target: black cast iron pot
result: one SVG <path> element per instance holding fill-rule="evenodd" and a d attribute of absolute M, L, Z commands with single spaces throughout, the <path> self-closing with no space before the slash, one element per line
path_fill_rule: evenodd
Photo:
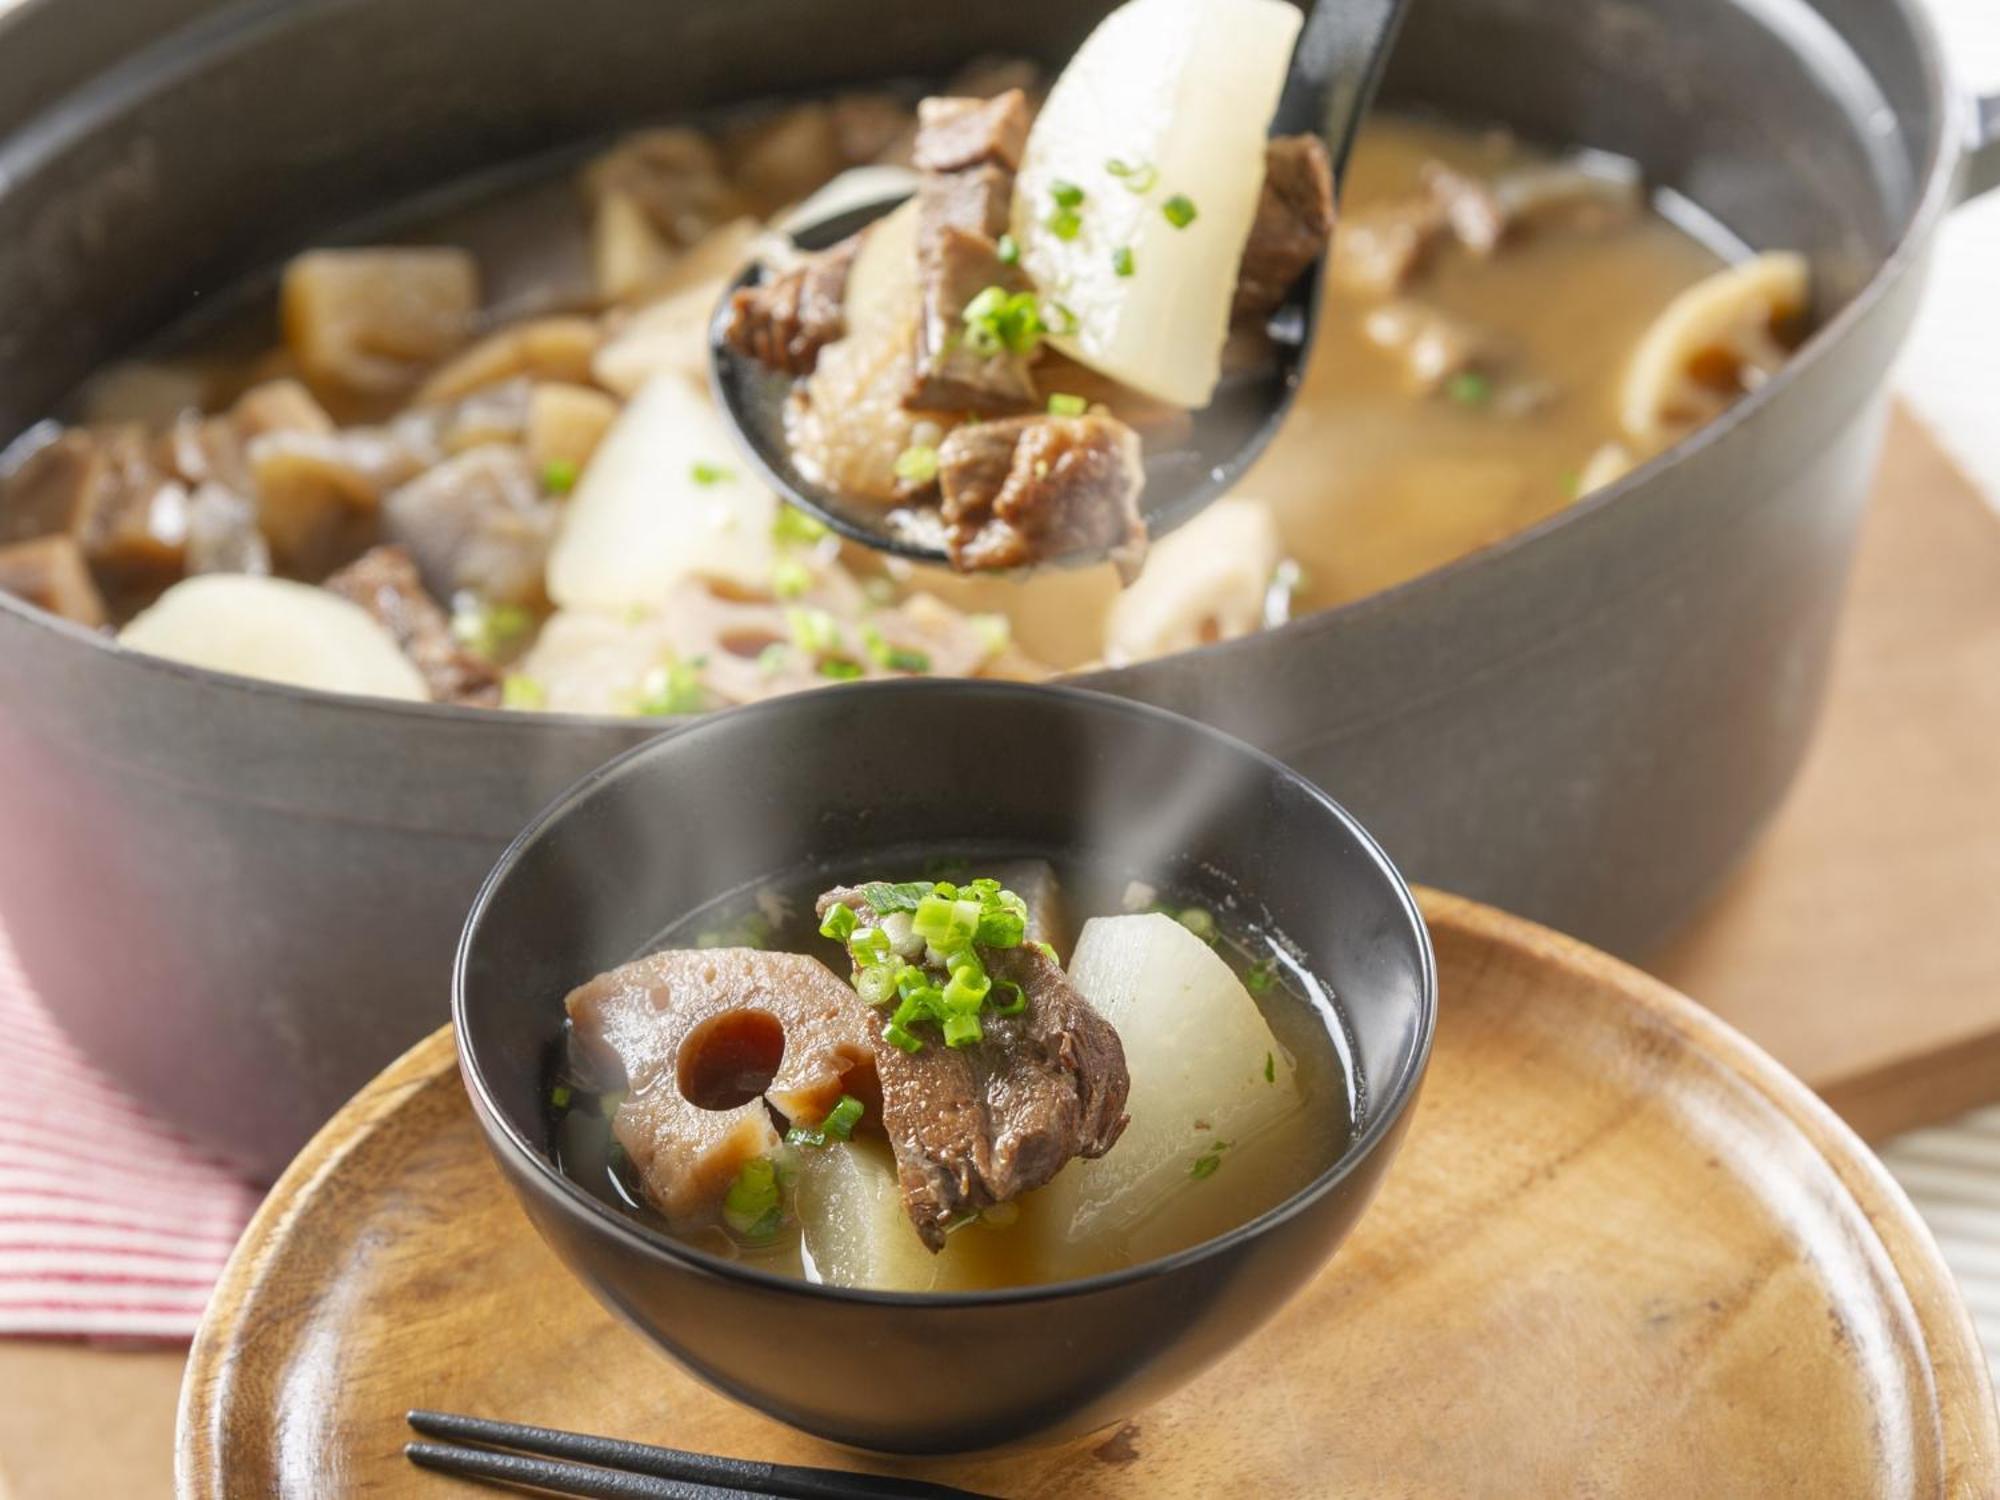
<path fill-rule="evenodd" d="M 1416 0 L 1386 97 L 1628 153 L 1754 244 L 1811 253 L 1824 326 L 1788 372 L 1692 442 L 1529 533 L 1395 590 L 1266 635 L 1085 680 L 1228 727 L 1335 787 L 1412 874 L 1634 952 L 1678 922 L 1733 862 L 1782 795 L 1810 734 L 1855 533 L 1884 426 L 1887 373 L 1913 314 L 1937 224 L 1962 187 L 2000 179 L 2000 110 L 1955 96 L 1913 0 Z M 34 983 L 89 1052 L 154 1108 L 257 1168 L 272 1171 L 342 1099 L 441 1016 L 452 933 L 494 854 L 556 790 L 651 732 L 645 723 L 513 717 L 302 694 L 147 661 L 0 597 L 0 909 Z M 984 50 L 1062 58 L 1106 7 L 1102 0 L 947 6 L 904 0 L 25 0 L 0 24 L 0 431 L 40 418 L 89 371 L 214 293 L 368 212 L 473 170 L 711 105 L 891 75 L 938 74 Z"/>
<path fill-rule="evenodd" d="M 1147 706 L 1070 690 L 983 683 L 889 683 L 792 697 L 731 713 L 633 752 L 568 792 L 509 849 L 481 892 L 464 929 L 451 991 L 461 1070 L 489 1147 L 543 1236 L 606 1304 L 716 1389 L 815 1434 L 858 1447 L 905 1453 L 944 1453 L 1079 1436 L 1121 1419 L 1178 1387 L 1256 1329 L 1319 1268 L 1356 1221 L 1402 1140 L 1431 1048 L 1438 996 L 1429 939 L 1410 893 L 1375 842 L 1323 793 L 1280 764 L 1206 727 Z M 562 1041 L 562 996 L 575 985 L 646 950 L 661 928 L 723 896 L 773 881 L 787 889 L 823 861 L 854 871 L 914 847 L 1079 858 L 1240 892 L 1337 998 L 1362 1100 L 1352 1139 L 1304 1190 L 1222 1237 L 1160 1260 L 1079 1281 L 987 1292 L 906 1295 L 815 1286 L 681 1244 L 613 1209 L 564 1176 L 552 1159 L 548 1062 Z M 913 754 L 946 722 L 980 751 L 975 774 L 952 754 Z"/>

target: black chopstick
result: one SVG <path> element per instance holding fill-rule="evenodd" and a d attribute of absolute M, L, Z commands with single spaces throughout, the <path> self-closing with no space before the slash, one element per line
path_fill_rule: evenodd
<path fill-rule="evenodd" d="M 411 1427 L 425 1436 L 511 1449 L 543 1458 L 582 1461 L 548 1466 L 562 1471 L 563 1482 L 574 1485 L 579 1475 L 651 1484 L 656 1488 L 561 1489 L 550 1479 L 534 1479 L 524 1472 L 518 1481 L 573 1495 L 619 1497 L 671 1497 L 675 1500 L 731 1500 L 738 1496 L 778 1497 L 782 1500 L 992 1500 L 962 1489 L 920 1480 L 700 1454 L 617 1439 L 436 1411 L 412 1410 L 406 1416 Z M 474 1454 L 491 1460 L 516 1456 L 414 1442 L 405 1449 L 412 1462 L 442 1468 L 441 1455 Z M 507 1480 L 510 1474 L 458 1467 L 450 1471 Z M 662 1482 L 684 1488 L 658 1488 Z"/>
<path fill-rule="evenodd" d="M 769 1500 L 768 1493 L 670 1479 L 449 1443 L 413 1442 L 405 1445 L 405 1457 L 420 1467 L 457 1477 L 481 1480 L 563 1496 L 582 1497 L 586 1500 Z"/>

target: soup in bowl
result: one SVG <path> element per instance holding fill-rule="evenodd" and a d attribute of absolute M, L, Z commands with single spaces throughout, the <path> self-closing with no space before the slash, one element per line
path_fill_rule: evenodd
<path fill-rule="evenodd" d="M 1429 942 L 1406 887 L 1371 839 L 1323 793 L 1250 747 L 1165 712 L 1074 690 L 960 682 L 880 685 L 780 699 L 641 747 L 578 785 L 523 835 L 491 876 L 467 923 L 453 985 L 461 1067 L 491 1149 L 543 1235 L 604 1301 L 711 1385 L 797 1427 L 861 1448 L 912 1453 L 959 1451 L 1080 1436 L 1178 1387 L 1256 1328 L 1320 1267 L 1363 1210 L 1405 1129 L 1436 1021 Z M 945 722 L 975 756 L 917 750 Z"/>

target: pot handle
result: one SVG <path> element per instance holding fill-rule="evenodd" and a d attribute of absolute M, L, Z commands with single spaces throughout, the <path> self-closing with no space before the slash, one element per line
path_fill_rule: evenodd
<path fill-rule="evenodd" d="M 1962 202 L 2000 188 L 2000 93 L 1977 98 L 1973 102 L 1973 129 L 1960 201 Z"/>

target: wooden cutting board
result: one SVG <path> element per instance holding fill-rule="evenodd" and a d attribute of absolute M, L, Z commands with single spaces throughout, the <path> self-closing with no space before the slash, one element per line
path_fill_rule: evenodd
<path fill-rule="evenodd" d="M 1978 1496 L 2000 1490 L 2000 1420 L 1970 1323 L 1925 1231 L 1864 1146 L 1816 1098 L 1739 1035 L 1663 986 L 1579 944 L 1456 898 L 1427 896 L 1443 993 L 1435 1057 L 1407 1143 L 1376 1203 L 1339 1257 L 1275 1320 L 1193 1385 L 1099 1439 L 1023 1456 L 899 1467 L 999 1496 L 1138 1497 L 1368 1495 Z M 458 1081 L 448 1033 L 438 1033 L 391 1068 L 318 1137 L 274 1191 L 230 1264 L 192 1355 L 177 1445 L 186 1499 L 455 1493 L 401 1458 L 406 1407 L 460 1410 L 776 1461 L 846 1465 L 860 1462 L 732 1404 L 688 1378 L 598 1307 L 540 1243 L 489 1160 Z"/>

